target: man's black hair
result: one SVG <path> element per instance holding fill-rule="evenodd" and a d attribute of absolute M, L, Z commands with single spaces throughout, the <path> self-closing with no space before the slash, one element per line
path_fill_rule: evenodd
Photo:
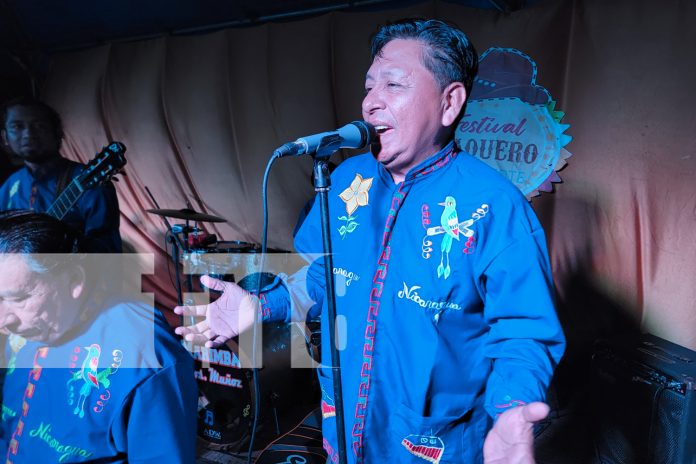
<path fill-rule="evenodd" d="M 462 82 L 466 90 L 467 98 L 471 95 L 473 82 L 478 70 L 478 55 L 473 45 L 467 36 L 455 25 L 439 20 L 411 18 L 396 21 L 382 26 L 372 39 L 371 56 L 373 60 L 379 55 L 386 44 L 395 39 L 419 40 L 425 47 L 425 53 L 422 58 L 423 64 L 433 75 L 442 90 L 453 82 Z M 464 106 L 454 125 L 456 127 L 464 113 Z"/>
<path fill-rule="evenodd" d="M 24 96 L 9 100 L 0 107 L 0 127 L 4 129 L 6 123 L 9 110 L 14 107 L 19 106 L 35 108 L 41 111 L 45 116 L 48 122 L 50 123 L 57 140 L 60 141 L 64 138 L 64 132 L 62 120 L 57 111 L 44 102 L 33 97 Z"/>
<path fill-rule="evenodd" d="M 49 215 L 28 210 L 16 210 L 0 212 L 0 254 L 9 253 L 34 254 L 70 254 L 82 252 L 83 237 L 81 233 L 69 225 Z"/>

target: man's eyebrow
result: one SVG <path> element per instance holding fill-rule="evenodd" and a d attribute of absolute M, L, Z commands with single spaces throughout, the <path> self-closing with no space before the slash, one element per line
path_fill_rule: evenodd
<path fill-rule="evenodd" d="M 0 290 L 0 298 L 13 297 L 27 295 L 31 294 L 34 287 L 20 286 L 15 286 L 5 290 Z"/>
<path fill-rule="evenodd" d="M 401 77 L 405 75 L 406 75 L 406 73 L 402 71 L 395 69 L 387 69 L 380 72 L 380 75 L 383 75 L 390 78 L 395 77 Z M 373 80 L 375 79 L 370 73 L 366 74 L 366 80 Z"/>
<path fill-rule="evenodd" d="M 17 290 L 13 289 L 4 292 L 0 291 L 0 298 L 9 298 L 21 296 L 26 294 L 28 293 L 22 290 Z"/>

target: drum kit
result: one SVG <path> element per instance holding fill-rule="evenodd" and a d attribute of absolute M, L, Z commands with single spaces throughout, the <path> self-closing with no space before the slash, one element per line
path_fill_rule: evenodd
<path fill-rule="evenodd" d="M 253 262 L 243 263 L 249 256 L 256 257 L 261 248 L 257 244 L 239 241 L 218 241 L 216 234 L 208 234 L 199 224 L 204 223 L 223 223 L 228 221 L 223 218 L 209 214 L 197 212 L 190 208 L 178 209 L 158 209 L 146 210 L 152 214 L 162 216 L 170 230 L 169 240 L 175 249 L 172 255 L 172 259 L 183 266 L 183 273 L 187 276 L 188 292 L 194 291 L 192 276 L 206 274 L 222 280 L 234 281 L 234 276 L 231 271 L 244 272 L 251 272 L 254 267 Z M 182 297 L 181 279 L 177 279 L 177 292 L 179 296 L 179 304 L 183 304 Z M 165 218 L 171 218 L 183 220 L 184 224 L 170 225 Z M 242 263 L 247 265 L 239 268 Z"/>
<path fill-rule="evenodd" d="M 187 346 L 195 361 L 195 374 L 199 387 L 199 410 L 198 435 L 206 448 L 222 452 L 243 453 L 249 449 L 255 406 L 255 385 L 252 379 L 252 369 L 242 366 L 244 353 L 240 353 L 239 340 L 242 335 L 215 349 L 196 346 Z M 312 369 L 291 369 L 291 346 L 310 342 L 307 335 L 294 324 L 264 324 L 262 332 L 262 351 L 263 367 L 257 370 L 260 403 L 254 445 L 255 450 L 263 448 L 298 423 L 318 403 L 319 387 Z M 205 274 L 223 280 L 234 282 L 251 292 L 256 292 L 257 278 L 252 274 L 258 271 L 261 248 L 255 244 L 238 241 L 219 241 L 214 234 L 209 234 L 201 227 L 201 223 L 226 223 L 224 218 L 195 211 L 191 208 L 179 209 L 157 209 L 146 211 L 162 217 L 168 229 L 168 241 L 172 246 L 171 258 L 176 268 L 176 281 L 179 304 L 193 302 L 183 301 L 182 274 L 185 278 L 188 293 L 201 290 L 194 287 L 193 277 Z M 278 280 L 273 273 L 262 272 L 262 288 L 270 286 Z M 183 224 L 170 225 L 168 218 L 183 220 Z M 287 252 L 271 250 L 274 255 Z"/>

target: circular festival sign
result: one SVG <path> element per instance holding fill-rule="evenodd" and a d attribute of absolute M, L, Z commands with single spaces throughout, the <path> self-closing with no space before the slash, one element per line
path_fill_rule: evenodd
<path fill-rule="evenodd" d="M 563 133 L 570 125 L 560 123 L 565 113 L 555 110 L 556 103 L 546 89 L 536 84 L 537 69 L 534 60 L 518 50 L 507 48 L 489 48 L 480 58 L 479 71 L 466 107 L 466 112 L 456 130 L 455 137 L 458 146 L 464 151 L 478 158 L 501 173 L 517 186 L 528 199 L 542 192 L 553 192 L 553 183 L 562 182 L 557 172 L 567 164 L 566 159 L 572 155 L 564 148 L 573 138 Z"/>

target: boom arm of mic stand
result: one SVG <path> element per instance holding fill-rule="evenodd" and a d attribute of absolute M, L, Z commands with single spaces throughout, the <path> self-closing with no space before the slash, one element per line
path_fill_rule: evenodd
<path fill-rule="evenodd" d="M 328 193 L 331 186 L 330 173 L 327 165 L 328 157 L 315 157 L 313 173 L 315 190 L 319 196 L 321 217 L 322 234 L 324 253 L 324 260 L 326 287 L 326 296 L 328 311 L 328 322 L 330 339 L 328 343 L 331 351 L 332 374 L 336 415 L 337 434 L 339 457 L 339 464 L 347 464 L 345 431 L 344 422 L 340 362 L 340 358 L 336 343 L 335 325 L 336 311 L 332 253 L 328 205 Z"/>

